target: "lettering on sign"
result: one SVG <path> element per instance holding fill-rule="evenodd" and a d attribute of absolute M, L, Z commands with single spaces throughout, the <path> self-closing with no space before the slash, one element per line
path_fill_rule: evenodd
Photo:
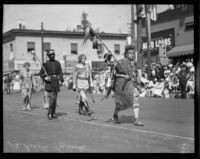
<path fill-rule="evenodd" d="M 161 39 L 156 39 L 151 41 L 151 49 L 154 49 L 152 50 L 157 49 L 158 49 L 160 44 L 161 43 L 165 43 L 167 47 L 168 46 L 171 46 L 172 45 L 172 41 L 171 37 L 167 38 Z M 142 44 L 142 48 L 144 51 L 147 50 L 147 42 L 145 42 Z"/>

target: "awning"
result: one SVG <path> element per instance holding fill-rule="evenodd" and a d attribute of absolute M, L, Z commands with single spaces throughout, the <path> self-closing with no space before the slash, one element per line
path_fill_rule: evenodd
<path fill-rule="evenodd" d="M 168 53 L 167 51 L 167 56 L 170 57 L 174 57 L 186 55 L 193 54 L 194 52 L 194 44 L 190 44 L 186 45 L 176 46 L 169 51 Z"/>

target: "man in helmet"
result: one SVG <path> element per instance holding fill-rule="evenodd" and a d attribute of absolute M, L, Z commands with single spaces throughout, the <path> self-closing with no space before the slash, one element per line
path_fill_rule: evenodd
<path fill-rule="evenodd" d="M 89 116 L 93 113 L 90 109 L 87 99 L 87 97 L 86 95 L 88 91 L 92 91 L 94 87 L 92 79 L 91 71 L 89 66 L 90 65 L 86 64 L 86 55 L 84 54 L 82 54 L 78 56 L 78 63 L 76 66 L 75 70 L 73 74 L 73 90 L 78 92 L 78 100 L 77 104 L 79 105 L 79 114 L 87 115 Z M 85 108 L 85 111 L 82 109 Z"/>
<path fill-rule="evenodd" d="M 21 89 L 22 99 L 23 106 L 22 110 L 31 110 L 31 102 L 32 92 L 33 88 L 37 87 L 35 77 L 34 79 L 34 75 L 30 69 L 30 64 L 29 62 L 25 62 L 23 66 L 25 69 L 20 71 L 19 77 Z"/>
<path fill-rule="evenodd" d="M 131 107 L 133 109 L 134 119 L 134 125 L 139 126 L 143 126 L 143 125 L 139 120 L 139 103 L 138 99 L 139 95 L 138 87 L 137 83 L 139 82 L 138 80 L 136 64 L 134 61 L 135 59 L 135 47 L 132 45 L 127 45 L 125 49 L 125 51 L 124 58 L 118 61 L 117 65 L 115 67 L 115 80 L 114 84 L 115 98 L 114 98 L 116 106 L 115 109 L 113 116 L 114 123 L 116 124 L 120 123 L 118 117 L 118 112 L 127 109 Z"/>
<path fill-rule="evenodd" d="M 40 73 L 40 77 L 44 80 L 45 84 L 45 90 L 47 94 L 46 95 L 49 100 L 47 101 L 49 106 L 47 116 L 49 120 L 51 120 L 57 118 L 57 117 L 55 114 L 56 110 L 57 98 L 57 94 L 60 90 L 60 85 L 59 81 L 64 82 L 61 65 L 59 61 L 55 60 L 55 51 L 52 49 L 50 49 L 47 54 L 47 55 L 49 58 L 49 59 L 44 65 L 45 70 L 42 68 L 41 67 Z M 46 69 L 46 73 L 45 71 Z"/>

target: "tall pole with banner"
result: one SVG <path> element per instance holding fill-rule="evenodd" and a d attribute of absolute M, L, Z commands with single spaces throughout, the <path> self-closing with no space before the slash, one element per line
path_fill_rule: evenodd
<path fill-rule="evenodd" d="M 150 78 L 151 72 L 151 32 L 150 28 L 151 22 L 151 14 L 150 9 L 151 5 L 145 5 L 146 20 L 145 18 L 146 22 L 146 27 L 147 43 L 147 67 L 148 79 Z"/>

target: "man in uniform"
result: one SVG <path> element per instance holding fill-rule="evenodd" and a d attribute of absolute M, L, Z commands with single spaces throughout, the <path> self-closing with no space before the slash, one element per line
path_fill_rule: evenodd
<path fill-rule="evenodd" d="M 48 99 L 50 99 L 46 102 L 49 102 L 48 106 L 49 106 L 47 115 L 49 120 L 52 120 L 53 118 L 57 118 L 55 114 L 56 110 L 57 98 L 57 94 L 60 90 L 60 87 L 59 80 L 62 82 L 64 82 L 61 65 L 59 61 L 55 60 L 55 53 L 53 49 L 50 49 L 47 55 L 49 58 L 49 59 L 44 65 L 43 64 L 44 68 L 41 68 L 40 73 L 40 77 L 44 80 L 45 84 L 45 90 L 47 94 Z M 46 70 L 46 72 L 44 71 Z M 44 69 L 45 67 L 45 70 Z"/>
<path fill-rule="evenodd" d="M 187 73 L 185 64 L 181 64 L 181 69 L 177 76 L 179 80 L 179 87 L 181 94 L 181 98 L 184 99 L 186 98 L 186 86 L 188 77 L 188 73 Z"/>
<path fill-rule="evenodd" d="M 125 49 L 125 51 L 124 58 L 118 61 L 115 67 L 114 85 L 115 97 L 115 105 L 116 103 L 115 111 L 113 115 L 113 119 L 115 124 L 116 124 L 120 123 L 118 119 L 118 112 L 127 109 L 131 107 L 133 109 L 134 119 L 134 125 L 139 126 L 143 126 L 143 125 L 139 120 L 139 104 L 138 99 L 139 95 L 138 88 L 139 88 L 137 84 L 138 83 L 136 70 L 135 61 L 134 63 L 135 57 L 135 49 L 133 45 L 127 45 Z"/>
<path fill-rule="evenodd" d="M 22 98 L 22 102 L 24 105 L 22 109 L 23 110 L 31 110 L 31 102 L 32 92 L 34 87 L 37 87 L 35 79 L 33 74 L 31 70 L 30 69 L 30 64 L 29 62 L 25 62 L 23 66 L 25 67 L 25 69 L 21 71 L 19 75 L 19 79 L 21 90 Z"/>
<path fill-rule="evenodd" d="M 84 54 L 82 54 L 78 56 L 78 63 L 76 66 L 75 70 L 73 74 L 73 89 L 75 92 L 76 90 L 78 94 L 77 99 L 78 99 L 77 103 L 79 106 L 79 114 L 88 115 L 90 116 L 92 113 L 92 111 L 90 110 L 86 95 L 88 91 L 92 91 L 94 87 L 92 79 L 91 71 L 89 65 L 86 64 L 86 55 Z M 86 111 L 83 110 L 84 107 Z"/>

